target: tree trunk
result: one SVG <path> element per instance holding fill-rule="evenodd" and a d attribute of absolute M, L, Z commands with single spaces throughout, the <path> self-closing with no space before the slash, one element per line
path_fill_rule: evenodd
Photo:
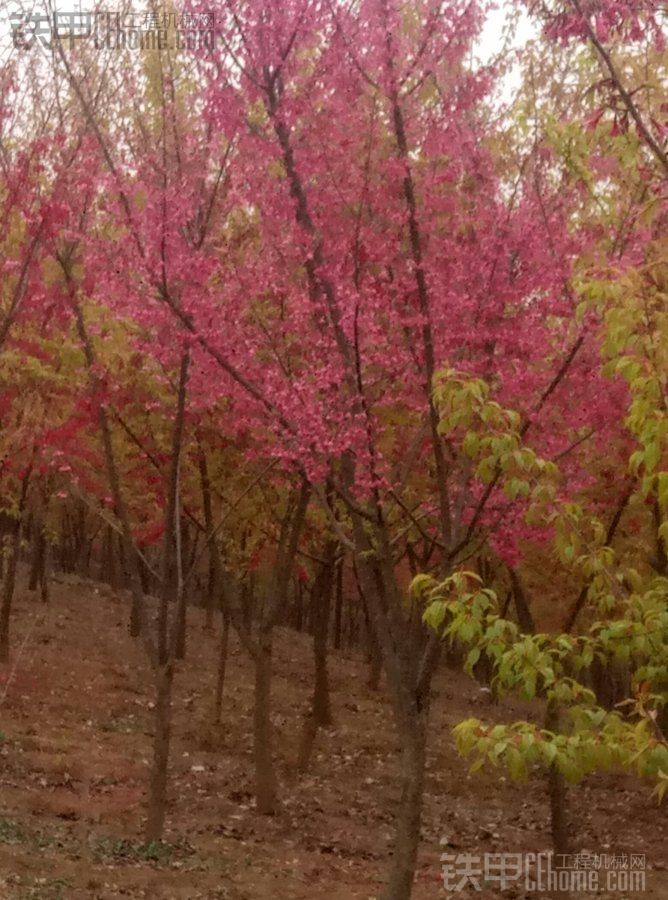
<path fill-rule="evenodd" d="M 249 577 L 245 582 L 242 589 L 242 606 L 243 628 L 247 631 L 248 635 L 252 635 L 255 603 L 255 574 L 251 573 Z"/>
<path fill-rule="evenodd" d="M 48 546 L 44 527 L 42 520 L 36 519 L 33 537 L 32 555 L 30 571 L 29 586 L 29 591 L 35 591 L 40 587 L 40 594 L 42 602 L 48 603 L 49 599 L 49 594 L 47 570 L 47 562 Z"/>
<path fill-rule="evenodd" d="M 401 795 L 395 821 L 395 832 L 392 859 L 387 882 L 380 900 L 409 900 L 412 892 L 420 834 L 426 759 L 427 727 L 431 681 L 440 652 L 440 641 L 435 635 L 428 638 L 411 629 L 395 574 L 392 554 L 384 523 L 380 521 L 373 536 L 361 518 L 353 513 L 352 520 L 356 550 L 359 581 L 369 614 L 371 626 L 379 642 L 399 741 L 401 757 Z"/>
<path fill-rule="evenodd" d="M 547 778 L 548 793 L 550 808 L 551 831 L 554 853 L 559 855 L 570 853 L 570 835 L 567 811 L 567 799 L 565 779 L 555 766 L 551 766 L 548 771 Z"/>
<path fill-rule="evenodd" d="M 117 590 L 120 586 L 116 568 L 114 531 L 111 526 L 107 526 L 104 541 L 102 557 L 102 562 L 100 574 L 100 579 L 105 581 L 110 585 L 113 590 Z"/>
<path fill-rule="evenodd" d="M 215 607 L 215 584 L 216 578 L 213 570 L 211 549 L 209 552 L 209 568 L 207 582 L 205 621 L 204 627 L 205 631 L 210 632 L 213 630 Z"/>
<path fill-rule="evenodd" d="M 526 634 L 535 634 L 535 625 L 526 595 L 520 579 L 517 573 L 513 568 L 509 567 L 508 571 L 510 576 L 513 592 L 513 597 L 517 614 L 518 623 L 522 632 Z"/>
<path fill-rule="evenodd" d="M 382 671 L 382 657 L 381 648 L 375 632 L 367 602 L 356 565 L 354 563 L 354 571 L 360 599 L 364 613 L 364 618 L 367 641 L 367 658 L 369 665 L 369 671 L 367 681 L 367 686 L 374 692 L 379 690 L 380 682 Z"/>
<path fill-rule="evenodd" d="M 215 696 L 214 703 L 214 723 L 219 725 L 221 718 L 223 693 L 225 680 L 228 651 L 230 618 L 226 612 L 223 612 L 223 618 L 219 653 Z"/>
<path fill-rule="evenodd" d="M 297 763 L 297 770 L 303 773 L 307 771 L 319 727 L 329 727 L 332 723 L 328 670 L 328 646 L 329 626 L 332 592 L 334 586 L 336 543 L 332 541 L 325 549 L 325 563 L 314 585 L 312 597 L 313 648 L 314 664 L 314 687 L 310 712 L 305 720 L 300 741 Z"/>
<path fill-rule="evenodd" d="M 271 657 L 272 653 L 271 634 L 264 633 L 260 635 L 254 659 L 255 681 L 254 710 L 254 754 L 256 805 L 259 813 L 267 815 L 275 814 L 277 807 L 277 781 L 272 749 L 273 745 L 271 714 L 271 676 L 272 672 Z"/>
<path fill-rule="evenodd" d="M 313 605 L 314 623 L 313 631 L 314 687 L 312 709 L 315 722 L 318 726 L 331 726 L 332 720 L 328 671 L 328 640 L 331 599 L 333 583 L 333 562 L 328 565 L 321 581 L 320 589 Z"/>
<path fill-rule="evenodd" d="M 210 480 L 205 452 L 200 448 L 198 463 L 199 467 L 201 493 L 207 539 L 208 563 L 207 601 L 205 627 L 207 631 L 212 630 L 214 613 L 219 602 L 221 587 L 221 560 L 215 532 Z"/>
<path fill-rule="evenodd" d="M 416 708 L 410 711 L 406 710 L 398 715 L 401 720 L 398 727 L 401 752 L 401 795 L 396 818 L 396 827 L 390 872 L 386 885 L 380 896 L 382 900 L 408 900 L 411 896 L 420 838 L 420 829 L 423 801 L 426 754 L 426 711 L 421 712 Z"/>
<path fill-rule="evenodd" d="M 179 660 L 185 659 L 186 655 L 187 629 L 187 594 L 183 595 L 177 607 L 177 638 L 175 650 L 175 658 Z M 181 571 L 179 582 L 183 581 L 183 571 L 189 571 L 192 561 L 190 557 L 191 546 L 190 531 L 187 521 L 180 518 L 177 526 L 180 530 L 180 544 L 178 548 L 178 565 Z"/>
<path fill-rule="evenodd" d="M 22 516 L 25 508 L 28 489 L 32 468 L 32 463 L 22 480 L 19 502 L 18 517 L 14 523 L 11 535 L 9 556 L 3 586 L 2 606 L 0 608 L 0 662 L 6 663 L 9 659 L 10 645 L 10 627 L 11 609 L 14 595 L 18 562 L 20 549 Z"/>
<path fill-rule="evenodd" d="M 343 559 L 340 559 L 336 568 L 336 589 L 334 613 L 334 626 L 333 643 L 334 649 L 341 650 L 342 619 L 343 611 Z"/>
<path fill-rule="evenodd" d="M 382 672 L 382 658 L 379 644 L 373 632 L 371 626 L 369 626 L 368 633 L 370 662 L 367 683 L 368 688 L 376 693 L 379 689 Z"/>
<path fill-rule="evenodd" d="M 318 726 L 314 718 L 312 710 L 305 718 L 301 733 L 297 755 L 296 768 L 300 774 L 304 774 L 308 771 L 314 745 L 318 730 Z"/>
<path fill-rule="evenodd" d="M 44 542 L 42 530 L 38 521 L 33 522 L 32 537 L 32 541 L 30 567 L 28 590 L 32 592 L 36 591 L 38 587 L 40 579 L 40 572 L 42 567 L 43 547 Z"/>
<path fill-rule="evenodd" d="M 171 705 L 174 668 L 182 611 L 184 605 L 180 532 L 179 500 L 180 496 L 180 461 L 184 426 L 186 393 L 189 365 L 189 353 L 184 350 L 181 360 L 176 411 L 172 436 L 171 465 L 168 483 L 163 547 L 162 586 L 157 621 L 157 664 L 154 669 L 156 680 L 156 707 L 153 761 L 150 779 L 150 790 L 147 814 L 146 840 L 151 841 L 161 840 L 163 832 L 166 808 L 167 776 L 171 729 Z M 176 603 L 173 622 L 169 626 L 169 609 L 171 601 Z"/>
<path fill-rule="evenodd" d="M 173 665 L 169 663 L 156 673 L 156 689 L 155 728 L 153 746 L 153 760 L 150 779 L 145 836 L 147 843 L 161 840 L 163 834 L 167 803 L 167 790 L 168 768 L 171 733 Z"/>
<path fill-rule="evenodd" d="M 47 565 L 45 561 L 42 576 L 40 598 L 42 603 L 47 604 L 50 602 L 49 577 Z M 48 547 L 45 554 L 48 554 Z"/>
<path fill-rule="evenodd" d="M 564 777 L 555 765 L 551 765 L 547 772 L 547 790 L 550 809 L 551 831 L 554 852 L 557 856 L 569 854 L 571 845 L 571 826 L 569 821 L 566 783 Z M 546 712 L 545 721 L 545 729 L 555 733 L 559 732 L 559 713 L 557 708 L 550 704 Z"/>
<path fill-rule="evenodd" d="M 278 616 L 287 604 L 288 586 L 292 575 L 297 548 L 308 506 L 310 491 L 308 483 L 304 480 L 299 491 L 289 500 L 288 508 L 282 522 L 277 555 L 272 574 L 272 590 L 261 605 L 256 640 L 252 637 L 249 620 L 246 615 L 246 607 L 231 599 L 231 589 L 227 594 L 226 604 L 243 645 L 253 660 L 255 681 L 254 700 L 254 753 L 256 804 L 258 812 L 271 815 L 276 812 L 278 801 L 277 781 L 273 757 L 273 738 L 271 717 L 272 633 Z M 254 582 L 252 574 L 248 583 L 242 586 L 241 596 L 252 602 L 254 591 Z M 247 589 L 251 597 L 246 596 Z"/>
<path fill-rule="evenodd" d="M 75 521 L 74 533 L 74 567 L 76 574 L 82 577 L 88 577 L 90 573 L 88 565 L 89 553 L 89 541 L 87 536 L 86 521 L 86 508 L 83 501 L 79 504 L 77 517 Z"/>
<path fill-rule="evenodd" d="M 11 610 L 15 587 L 20 541 L 20 520 L 18 520 L 10 542 L 10 547 L 3 587 L 2 607 L 0 609 L 0 662 L 5 663 L 9 661 L 10 639 L 10 626 Z"/>
<path fill-rule="evenodd" d="M 177 629 L 177 640 L 175 650 L 175 658 L 179 660 L 185 659 L 186 653 L 187 616 L 187 604 L 185 596 L 178 605 L 177 615 L 178 617 L 176 625 Z"/>

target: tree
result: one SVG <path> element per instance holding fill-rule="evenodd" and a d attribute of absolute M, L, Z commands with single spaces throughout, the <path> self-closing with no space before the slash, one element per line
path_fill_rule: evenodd
<path fill-rule="evenodd" d="M 655 102 L 626 87 L 606 40 L 637 39 L 635 20 L 654 21 L 642 4 L 540 6 L 555 37 L 590 40 L 609 76 L 610 107 L 590 109 L 602 90 L 589 91 L 593 57 L 558 86 L 549 66 L 563 73 L 576 49 L 547 62 L 530 52 L 524 89 L 513 108 L 499 112 L 490 96 L 496 72 L 471 64 L 469 51 L 484 18 L 478 4 L 365 0 L 348 7 L 311 0 L 221 2 L 213 9 L 219 41 L 211 54 L 198 57 L 166 49 L 123 59 L 125 83 L 102 81 L 104 63 L 56 41 L 53 70 L 60 129 L 80 152 L 75 168 L 55 149 L 53 165 L 64 193 L 52 233 L 44 231 L 47 269 L 56 269 L 49 295 L 64 343 L 83 361 L 89 392 L 73 399 L 65 429 L 86 436 L 89 451 L 103 457 L 106 478 L 91 478 L 90 459 L 80 461 L 66 488 L 78 504 L 75 543 L 84 544 L 88 511 L 105 519 L 109 560 L 121 555 L 133 596 L 133 624 L 144 640 L 156 682 L 156 726 L 148 838 L 160 838 L 165 814 L 171 692 L 175 667 L 186 646 L 186 597 L 200 559 L 187 540 L 192 526 L 207 550 L 209 609 L 220 604 L 255 666 L 255 760 L 258 809 L 271 814 L 278 808 L 270 706 L 272 634 L 285 609 L 299 554 L 310 554 L 319 704 L 323 694 L 327 615 L 335 565 L 346 555 L 359 579 L 372 647 L 379 648 L 399 736 L 403 772 L 393 855 L 383 900 L 409 898 L 418 848 L 432 678 L 441 654 L 441 637 L 423 626 L 421 605 L 407 600 L 407 572 L 429 571 L 442 591 L 465 591 L 459 573 L 474 561 L 513 597 L 523 632 L 536 623 L 525 559 L 559 532 L 561 559 L 549 569 L 565 581 L 575 569 L 580 592 L 566 613 L 585 628 L 595 599 L 626 565 L 609 559 L 610 525 L 643 500 L 635 487 L 607 490 L 630 455 L 652 509 L 657 571 L 666 565 L 662 403 L 665 392 L 663 337 L 662 149 Z M 566 635 L 568 645 L 528 634 L 520 645 L 545 659 L 540 690 L 563 690 L 584 640 Z M 486 627 L 520 638 L 505 616 L 490 620 L 492 597 L 481 591 L 476 609 L 483 624 L 458 635 L 498 665 L 520 671 Z M 29 260 L 5 299 L 12 330 L 23 312 L 45 310 Z M 628 592 L 623 618 L 644 617 L 658 588 L 648 581 Z M 618 455 L 613 476 L 604 476 L 597 455 L 612 445 Z M 145 613 L 149 584 L 159 595 L 156 630 Z M 597 366 L 601 343 L 617 376 L 608 383 Z M 600 626 L 585 646 L 611 656 Z M 629 388 L 635 399 L 626 428 L 620 410 Z M 26 259 L 26 239 L 19 221 L 16 255 Z M 544 512 L 559 501 L 568 513 L 548 521 Z M 652 172 L 651 197 L 639 193 L 645 170 Z M 223 626 L 220 673 L 224 671 L 227 624 Z"/>
<path fill-rule="evenodd" d="M 241 336 L 231 346 L 228 333 L 202 332 L 199 322 L 214 321 L 215 300 L 208 296 L 193 308 L 189 326 L 222 368 L 280 428 L 276 453 L 293 460 L 315 486 L 328 474 L 347 510 L 348 533 L 339 535 L 355 554 L 375 633 L 381 645 L 402 746 L 404 781 L 388 898 L 409 896 L 417 848 L 430 682 L 440 646 L 406 615 L 395 565 L 407 530 L 437 549 L 437 565 L 446 572 L 479 541 L 496 542 L 506 554 L 513 550 L 515 529 L 499 528 L 498 477 L 493 467 L 486 487 L 477 494 L 466 468 L 454 467 L 439 433 L 432 393 L 436 358 L 460 357 L 471 371 L 481 371 L 533 413 L 521 427 L 540 432 L 540 415 L 572 367 L 585 338 L 561 353 L 575 301 L 566 287 L 576 243 L 565 229 L 569 198 L 556 184 L 523 185 L 520 201 L 507 203 L 485 145 L 481 118 L 476 113 L 489 78 L 466 70 L 463 56 L 479 22 L 477 11 L 425 5 L 411 21 L 391 3 L 367 3 L 349 12 L 302 2 L 280 6 L 260 4 L 221 5 L 217 18 L 222 47 L 209 91 L 210 116 L 222 133 L 239 135 L 237 230 L 246 234 L 245 250 L 232 252 L 228 278 L 219 279 L 226 309 L 233 310 Z M 413 508 L 414 464 L 420 451 L 429 459 L 426 485 Z M 241 379 L 234 346 L 254 348 Z M 546 224 L 539 240 L 532 225 L 537 214 Z M 520 359 L 527 364 L 524 379 L 515 377 Z M 396 464 L 402 455 L 413 459 L 407 468 Z"/>

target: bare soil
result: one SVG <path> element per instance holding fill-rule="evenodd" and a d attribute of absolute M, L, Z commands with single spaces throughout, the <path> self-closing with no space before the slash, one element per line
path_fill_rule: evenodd
<path fill-rule="evenodd" d="M 310 697 L 312 664 L 309 638 L 286 630 L 279 632 L 275 652 L 274 703 L 282 803 L 280 815 L 266 818 L 255 813 L 252 797 L 252 670 L 242 649 L 232 636 L 221 726 L 211 724 L 218 636 L 206 632 L 200 611 L 190 611 L 188 657 L 180 666 L 176 682 L 169 819 L 165 846 L 142 846 L 141 835 L 152 732 L 152 684 L 141 646 L 127 635 L 127 605 L 103 585 L 66 578 L 53 586 L 52 605 L 45 607 L 20 590 L 13 620 L 13 660 L 0 674 L 0 900 L 70 900 L 124 897 L 163 900 L 269 900 L 347 900 L 376 898 L 388 863 L 394 806 L 397 798 L 398 759 L 390 707 L 384 695 L 367 689 L 364 659 L 333 654 L 330 665 L 335 726 L 319 735 L 310 775 L 297 777 L 294 767 L 301 725 Z M 477 685 L 464 675 L 444 668 L 437 676 L 421 851 L 414 899 L 525 897 L 525 888 L 516 884 L 502 892 L 498 886 L 447 893 L 442 884 L 440 854 L 538 852 L 549 848 L 548 808 L 541 781 L 518 785 L 491 774 L 468 775 L 468 765 L 457 756 L 450 731 L 458 721 L 472 715 L 494 721 L 541 714 L 539 709 L 506 700 L 492 707 Z M 570 790 L 578 847 L 601 854 L 646 854 L 646 899 L 668 900 L 668 846 L 665 810 L 650 799 L 651 787 L 624 776 L 604 774 Z M 639 895 L 601 892 L 598 898 L 630 898 Z"/>

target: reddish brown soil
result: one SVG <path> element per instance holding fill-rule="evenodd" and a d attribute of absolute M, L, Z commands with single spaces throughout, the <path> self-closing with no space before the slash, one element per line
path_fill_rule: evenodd
<path fill-rule="evenodd" d="M 100 585 L 70 582 L 54 585 L 52 605 L 47 610 L 19 591 L 14 620 L 12 664 L 0 672 L 0 900 L 43 900 L 126 897 L 162 900 L 269 900 L 344 900 L 376 898 L 387 866 L 398 766 L 391 714 L 385 696 L 368 691 L 363 660 L 334 656 L 331 665 L 335 727 L 319 735 L 311 774 L 298 779 L 293 768 L 302 718 L 310 692 L 311 659 L 308 637 L 281 631 L 276 645 L 275 719 L 282 786 L 282 812 L 273 819 L 256 815 L 252 804 L 251 731 L 252 675 L 245 653 L 232 640 L 221 727 L 210 725 L 217 639 L 206 633 L 198 610 L 191 614 L 188 658 L 180 668 L 176 688 L 170 812 L 166 839 L 172 847 L 158 860 L 147 859 L 140 843 L 152 724 L 152 687 L 141 648 L 127 636 L 127 607 Z M 454 749 L 450 728 L 468 715 L 499 719 L 528 714 L 516 703 L 490 707 L 473 681 L 445 669 L 437 678 L 423 836 L 414 900 L 444 897 L 525 897 L 524 889 L 445 892 L 440 877 L 440 839 L 448 840 L 452 853 L 541 851 L 548 848 L 547 808 L 541 783 L 517 786 L 487 774 L 470 776 Z M 665 812 L 650 799 L 650 786 L 619 776 L 598 776 L 571 791 L 580 847 L 599 853 L 645 853 L 648 865 L 646 898 L 668 899 L 668 848 Z M 627 897 L 622 892 L 597 897 Z"/>

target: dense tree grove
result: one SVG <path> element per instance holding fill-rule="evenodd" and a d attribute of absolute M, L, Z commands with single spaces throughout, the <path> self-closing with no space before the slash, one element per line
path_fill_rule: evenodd
<path fill-rule="evenodd" d="M 481 64 L 474 53 L 488 11 L 484 3 L 455 1 L 220 0 L 161 10 L 168 39 L 181 16 L 213 16 L 213 41 L 208 47 L 119 50 L 78 38 L 12 54 L 1 70 L 0 137 L 0 387 L 3 583 L 0 611 L 0 660 L 12 660 L 12 603 L 19 570 L 26 562 L 31 589 L 49 603 L 49 577 L 59 569 L 106 581 L 128 598 L 128 628 L 145 649 L 155 683 L 154 753 L 147 792 L 146 841 L 160 841 L 169 807 L 171 692 L 189 645 L 188 610 L 202 605 L 221 640 L 215 719 L 225 722 L 224 684 L 228 634 L 235 631 L 254 670 L 254 776 L 257 813 L 274 815 L 281 803 L 272 718 L 272 643 L 277 626 L 309 630 L 313 638 L 313 697 L 300 742 L 299 770 L 306 772 L 319 730 L 337 716 L 328 681 L 328 656 L 345 644 L 369 650 L 370 685 L 388 692 L 402 760 L 392 851 L 382 900 L 410 898 L 418 851 L 432 680 L 440 665 L 458 665 L 488 684 L 494 697 L 513 691 L 540 705 L 544 722 L 496 725 L 469 718 L 454 730 L 458 748 L 475 766 L 505 764 L 514 778 L 543 777 L 557 850 L 571 843 L 566 783 L 605 768 L 633 770 L 661 797 L 668 787 L 668 391 L 668 112 L 665 10 L 651 0 L 560 0 L 525 4 L 536 38 Z"/>

